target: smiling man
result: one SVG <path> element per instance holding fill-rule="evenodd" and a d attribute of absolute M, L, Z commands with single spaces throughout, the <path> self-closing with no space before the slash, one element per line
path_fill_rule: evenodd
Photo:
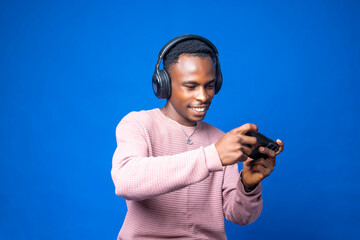
<path fill-rule="evenodd" d="M 164 108 L 130 113 L 122 119 L 116 129 L 117 147 L 113 157 L 112 176 L 115 187 L 116 194 L 126 199 L 128 211 L 117 239 L 164 239 L 168 238 L 185 239 L 226 239 L 224 227 L 224 218 L 237 224 L 246 225 L 256 220 L 262 210 L 262 190 L 261 181 L 274 170 L 276 155 L 282 151 L 283 143 L 277 139 L 280 149 L 276 152 L 260 146 L 259 151 L 268 157 L 266 158 L 252 159 L 247 156 L 256 148 L 256 138 L 244 134 L 250 131 L 257 131 L 257 126 L 253 124 L 245 124 L 226 133 L 202 121 L 209 109 L 212 99 L 221 88 L 222 78 L 217 51 L 214 45 L 206 39 L 195 35 L 184 35 L 172 40 L 161 49 L 153 80 L 154 93 L 158 98 L 167 98 Z M 243 170 L 239 173 L 237 163 L 243 162 Z M 159 70 L 160 60 L 163 60 L 164 70 Z"/>

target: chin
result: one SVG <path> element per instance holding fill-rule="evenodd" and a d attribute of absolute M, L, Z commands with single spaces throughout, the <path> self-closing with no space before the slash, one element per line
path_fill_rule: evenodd
<path fill-rule="evenodd" d="M 196 122 L 201 121 L 206 117 L 204 116 L 200 116 L 202 117 L 197 117 L 193 118 L 194 120 L 192 121 Z"/>

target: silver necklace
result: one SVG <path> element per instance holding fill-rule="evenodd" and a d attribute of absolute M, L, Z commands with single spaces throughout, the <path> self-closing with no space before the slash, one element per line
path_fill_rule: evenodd
<path fill-rule="evenodd" d="M 195 128 L 193 132 L 189 135 L 187 134 L 183 128 L 178 122 L 174 120 L 176 123 L 180 128 L 186 136 L 187 138 L 186 143 L 189 145 L 193 145 L 193 143 L 190 138 L 191 138 L 191 136 L 195 133 L 197 126 L 197 125 L 196 123 Z M 167 114 L 165 108 L 162 108 L 163 111 L 166 117 L 170 119 Z"/>

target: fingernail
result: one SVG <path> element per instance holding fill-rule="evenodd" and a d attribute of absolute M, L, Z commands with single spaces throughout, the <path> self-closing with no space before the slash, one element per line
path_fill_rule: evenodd
<path fill-rule="evenodd" d="M 260 147 L 259 149 L 260 151 L 264 151 L 265 150 L 264 147 Z"/>

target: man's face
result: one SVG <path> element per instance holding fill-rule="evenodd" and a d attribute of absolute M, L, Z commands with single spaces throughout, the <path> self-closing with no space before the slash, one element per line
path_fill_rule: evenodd
<path fill-rule="evenodd" d="M 183 125 L 191 126 L 195 125 L 197 121 L 203 120 L 215 94 L 215 86 L 216 76 L 214 62 L 210 57 L 204 57 L 202 58 L 186 54 L 181 54 L 179 58 L 178 62 L 170 66 L 169 71 L 168 69 L 171 79 L 171 96 L 166 105 L 166 110 L 169 116 L 170 117 Z"/>

